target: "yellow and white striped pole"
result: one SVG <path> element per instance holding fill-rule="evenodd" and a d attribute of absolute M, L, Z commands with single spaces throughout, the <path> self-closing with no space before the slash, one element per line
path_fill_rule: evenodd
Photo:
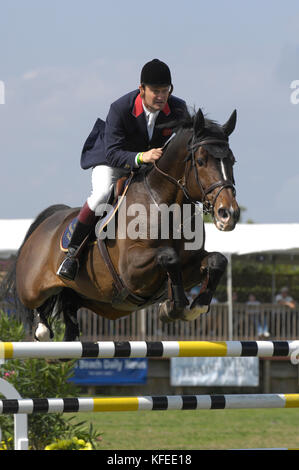
<path fill-rule="evenodd" d="M 127 358 L 162 357 L 273 357 L 283 356 L 288 357 L 292 355 L 299 357 L 299 340 L 293 341 L 159 341 L 155 342 L 137 341 L 131 341 L 115 342 L 111 341 L 97 342 L 0 342 L 0 359 L 7 359 L 48 358 L 108 358 L 123 357 Z"/>
<path fill-rule="evenodd" d="M 240 409 L 281 408 L 299 408 L 299 394 L 255 394 L 241 395 L 236 394 L 232 395 L 189 395 L 167 396 L 121 397 L 95 398 L 56 398 L 10 399 L 6 399 L 0 400 L 0 414 L 19 414 L 48 413 L 85 412 L 109 412 L 132 411 L 184 410 Z"/>

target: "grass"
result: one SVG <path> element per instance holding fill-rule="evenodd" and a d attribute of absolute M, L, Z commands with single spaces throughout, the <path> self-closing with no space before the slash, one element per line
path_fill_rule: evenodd
<path fill-rule="evenodd" d="M 182 450 L 207 450 L 253 448 L 299 448 L 299 436 L 298 431 L 299 409 L 262 409 L 258 410 L 211 410 L 189 411 L 163 411 L 80 413 L 76 415 L 78 420 L 85 420 L 92 423 L 95 428 L 102 433 L 98 446 L 98 450 L 165 450 L 169 449 Z"/>

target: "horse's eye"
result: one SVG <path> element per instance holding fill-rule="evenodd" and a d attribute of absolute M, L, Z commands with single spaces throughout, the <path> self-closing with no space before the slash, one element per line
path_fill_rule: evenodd
<path fill-rule="evenodd" d="M 198 157 L 197 162 L 199 166 L 203 166 L 204 164 L 203 160 L 200 158 L 199 159 Z"/>

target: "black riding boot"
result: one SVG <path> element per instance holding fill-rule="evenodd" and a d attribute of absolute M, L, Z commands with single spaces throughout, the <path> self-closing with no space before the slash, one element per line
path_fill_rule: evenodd
<path fill-rule="evenodd" d="M 77 274 L 79 267 L 79 262 L 77 254 L 79 248 L 90 231 L 93 225 L 93 224 L 89 225 L 81 223 L 83 222 L 78 221 L 76 225 L 68 247 L 68 251 L 66 257 L 61 264 L 56 274 L 65 279 L 70 280 L 74 280 Z"/>

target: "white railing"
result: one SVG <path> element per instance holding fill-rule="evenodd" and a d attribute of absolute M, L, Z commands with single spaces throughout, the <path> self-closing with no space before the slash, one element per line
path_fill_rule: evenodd
<path fill-rule="evenodd" d="M 259 339 L 288 340 L 294 340 L 299 338 L 299 308 L 295 309 L 280 305 L 267 303 L 254 306 L 248 306 L 243 303 L 233 304 L 232 326 L 229 328 L 228 304 L 224 303 L 211 304 L 210 312 L 191 322 L 176 321 L 169 324 L 163 324 L 159 319 L 157 306 L 152 306 L 146 309 L 135 312 L 120 319 L 113 321 L 101 317 L 86 309 L 79 309 L 79 321 L 82 334 L 79 340 L 86 341 L 109 340 L 117 341 L 136 340 L 158 341 L 163 340 L 230 340 L 255 340 Z M 17 316 L 7 305 L 0 305 L 0 309 L 12 315 Z M 28 339 L 33 334 L 27 324 Z M 232 338 L 228 337 L 232 329 Z"/>
<path fill-rule="evenodd" d="M 210 313 L 202 315 L 196 320 L 189 322 L 178 321 L 168 324 L 163 324 L 159 319 L 156 306 L 141 310 L 119 320 L 111 321 L 98 316 L 87 310 L 81 309 L 79 315 L 82 334 L 82 340 L 95 340 L 99 339 L 116 340 L 142 340 L 155 341 L 171 339 L 190 340 L 228 340 L 229 333 L 228 314 L 228 307 L 226 303 L 211 304 Z M 261 304 L 257 306 L 250 306 L 240 303 L 233 306 L 232 339 L 237 340 L 263 339 L 290 340 L 299 338 L 299 309 L 292 310 L 288 307 L 272 304 Z"/>

